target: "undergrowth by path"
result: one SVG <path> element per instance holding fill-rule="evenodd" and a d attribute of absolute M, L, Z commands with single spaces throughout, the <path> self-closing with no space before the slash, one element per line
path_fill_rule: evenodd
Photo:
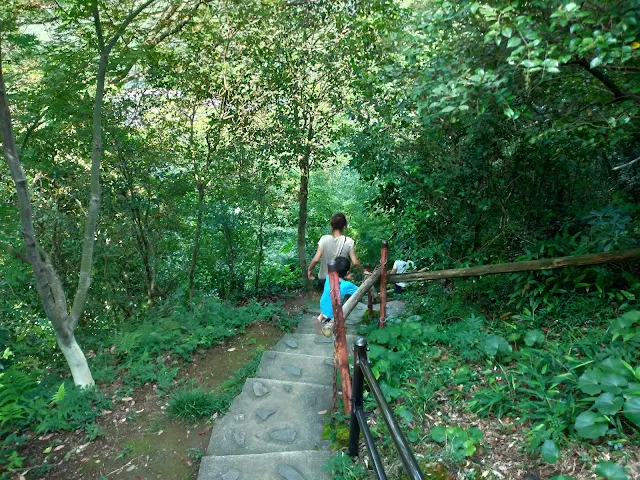
<path fill-rule="evenodd" d="M 408 313 L 403 318 L 381 330 L 375 325 L 362 325 L 360 332 L 368 337 L 373 370 L 424 470 L 431 478 L 488 479 L 528 478 L 583 479 L 599 478 L 613 480 L 636 478 L 640 475 L 640 361 L 640 314 L 636 309 L 635 296 L 629 292 L 625 304 L 613 303 L 609 296 L 565 295 L 562 302 L 544 304 L 534 300 L 517 314 L 512 313 L 513 306 L 498 297 L 479 299 L 484 293 L 471 283 L 452 290 L 433 284 L 414 297 Z M 402 478 L 396 452 L 371 398 L 366 398 L 364 407 L 370 414 L 370 428 L 378 440 L 391 478 Z M 334 478 L 366 478 L 367 462 L 365 454 L 362 461 L 354 463 L 346 456 L 337 456 L 330 465 Z M 327 434 L 336 447 L 345 447 L 348 436 L 348 420 L 337 413 Z"/>
<path fill-rule="evenodd" d="M 181 368 L 191 362 L 197 352 L 217 344 L 242 332 L 255 321 L 268 321 L 288 332 L 298 320 L 282 311 L 281 305 L 251 303 L 239 308 L 233 308 L 212 298 L 202 300 L 195 309 L 165 305 L 159 305 L 134 321 L 127 322 L 116 332 L 92 331 L 92 336 L 80 339 L 85 346 L 97 384 L 95 388 L 82 390 L 75 388 L 72 383 L 59 375 L 67 371 L 60 362 L 60 369 L 39 369 L 32 366 L 43 364 L 39 359 L 43 353 L 34 348 L 30 354 L 5 350 L 0 391 L 0 466 L 4 470 L 0 478 L 9 478 L 9 471 L 25 471 L 34 464 L 19 452 L 27 450 L 35 438 L 53 432 L 83 430 L 87 442 L 104 435 L 98 421 L 103 412 L 112 410 L 114 399 L 131 398 L 136 388 L 151 384 L 156 397 L 162 398 L 176 391 L 185 391 L 185 380 L 177 378 Z M 259 360 L 253 359 L 214 397 L 208 396 L 206 413 L 225 410 L 242 385 L 241 379 L 252 373 Z M 50 467 L 46 461 L 30 471 L 32 475 L 43 475 Z"/>

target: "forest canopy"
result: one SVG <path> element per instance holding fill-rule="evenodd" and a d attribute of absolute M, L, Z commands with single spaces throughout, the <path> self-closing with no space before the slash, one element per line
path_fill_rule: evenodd
<path fill-rule="evenodd" d="M 82 342 L 94 346 L 161 305 L 179 305 L 192 312 L 207 299 L 243 303 L 310 287 L 306 269 L 333 213 L 345 212 L 362 264 L 376 266 L 382 240 L 391 240 L 392 258 L 405 246 L 422 268 L 436 269 L 626 249 L 638 245 L 640 179 L 640 3 L 633 1 L 570 2 L 563 0 L 502 1 L 384 0 L 67 0 L 55 1 L 7 0 L 0 5 L 0 131 L 5 162 L 0 163 L 0 311 L 0 370 L 32 371 L 39 378 L 72 375 L 76 385 L 91 386 L 100 367 L 92 363 Z M 533 286 L 532 277 L 522 277 L 511 300 L 517 306 L 558 304 L 557 296 L 569 291 L 622 303 L 634 301 L 638 272 L 603 268 Z"/>

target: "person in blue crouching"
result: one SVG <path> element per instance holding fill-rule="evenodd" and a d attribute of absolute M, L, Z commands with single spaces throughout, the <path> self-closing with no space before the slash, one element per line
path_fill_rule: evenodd
<path fill-rule="evenodd" d="M 324 336 L 329 337 L 333 334 L 333 313 L 332 302 L 330 292 L 330 282 L 326 280 L 320 302 L 320 314 L 318 319 L 323 325 L 322 332 Z M 351 264 L 349 260 L 345 257 L 336 257 L 335 262 L 336 270 L 340 279 L 340 292 L 341 302 L 344 303 L 346 296 L 350 296 L 354 294 L 358 287 L 347 279 L 353 278 L 349 272 Z"/>

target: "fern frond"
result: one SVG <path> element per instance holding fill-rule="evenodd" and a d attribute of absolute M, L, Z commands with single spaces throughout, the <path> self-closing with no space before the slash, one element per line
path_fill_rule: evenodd
<path fill-rule="evenodd" d="M 59 403 L 63 401 L 66 396 L 66 391 L 64 383 L 65 382 L 61 383 L 58 389 L 55 394 L 51 397 L 50 405 Z"/>

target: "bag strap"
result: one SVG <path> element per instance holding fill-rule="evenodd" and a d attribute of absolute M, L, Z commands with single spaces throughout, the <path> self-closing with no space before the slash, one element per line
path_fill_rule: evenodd
<path fill-rule="evenodd" d="M 346 243 L 347 239 L 347 237 L 345 236 L 343 236 L 343 241 L 342 245 L 338 251 L 333 259 L 334 262 L 335 260 L 335 259 L 339 257 Z"/>

